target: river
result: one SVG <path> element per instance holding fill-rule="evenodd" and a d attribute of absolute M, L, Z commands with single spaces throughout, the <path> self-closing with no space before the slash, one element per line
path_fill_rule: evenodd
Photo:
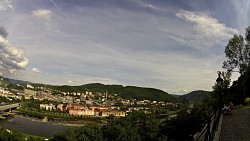
<path fill-rule="evenodd" d="M 8 129 L 15 130 L 23 133 L 37 136 L 48 137 L 52 137 L 53 134 L 60 131 L 65 131 L 66 129 L 75 128 L 79 128 L 76 126 L 71 126 L 60 124 L 56 124 L 49 122 L 33 121 L 35 120 L 30 119 L 20 116 L 13 116 L 15 117 L 8 118 L 4 120 L 0 120 L 0 125 Z"/>

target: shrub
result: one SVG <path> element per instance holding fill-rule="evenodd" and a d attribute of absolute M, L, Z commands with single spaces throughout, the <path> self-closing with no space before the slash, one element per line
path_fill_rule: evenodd
<path fill-rule="evenodd" d="M 250 103 L 250 98 L 246 98 L 245 100 L 245 104 L 249 105 Z"/>

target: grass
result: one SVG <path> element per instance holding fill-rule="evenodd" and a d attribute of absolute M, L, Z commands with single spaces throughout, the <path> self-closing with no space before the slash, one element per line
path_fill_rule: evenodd
<path fill-rule="evenodd" d="M 168 114 L 170 115 L 174 115 L 179 112 L 177 111 L 168 111 Z"/>
<path fill-rule="evenodd" d="M 243 109 L 250 109 L 250 105 L 246 105 L 244 106 L 240 107 Z"/>
<path fill-rule="evenodd" d="M 234 105 L 234 109 L 249 109 L 250 107 L 250 105 L 241 105 L 243 104 L 235 106 Z"/>
<path fill-rule="evenodd" d="M 49 138 L 46 137 L 36 136 L 28 134 L 26 134 L 22 133 L 24 139 L 28 139 L 28 140 L 32 139 L 36 141 L 44 141 L 44 140 Z"/>

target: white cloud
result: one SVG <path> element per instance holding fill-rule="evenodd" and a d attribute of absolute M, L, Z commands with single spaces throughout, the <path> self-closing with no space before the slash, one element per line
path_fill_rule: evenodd
<path fill-rule="evenodd" d="M 136 0 L 133 2 L 137 2 L 140 6 L 152 9 L 159 10 L 160 10 L 160 8 L 152 4 L 145 2 L 147 1 L 140 0 Z"/>
<path fill-rule="evenodd" d="M 73 85 L 81 84 L 81 82 L 73 80 L 68 80 L 67 82 L 70 84 L 75 84 Z"/>
<path fill-rule="evenodd" d="M 43 71 L 41 71 L 37 68 L 33 67 L 32 70 L 32 71 L 37 73 L 41 73 Z"/>
<path fill-rule="evenodd" d="M 15 74 L 17 70 L 24 70 L 28 63 L 29 62 L 27 57 L 25 56 L 23 51 L 19 48 L 13 47 L 7 40 L 7 36 L 8 34 L 5 28 L 1 27 L 0 26 L 1 31 L 0 29 L 0 70 L 2 74 Z"/>
<path fill-rule="evenodd" d="M 36 10 L 32 11 L 32 15 L 39 19 L 45 20 L 48 21 L 50 20 L 52 13 L 50 10 L 42 9 L 38 9 L 40 10 Z"/>
<path fill-rule="evenodd" d="M 211 47 L 217 43 L 219 43 L 228 39 L 234 35 L 232 34 L 238 33 L 238 31 L 237 30 L 230 27 L 227 27 L 225 24 L 221 23 L 216 19 L 212 17 L 209 13 L 198 12 L 194 12 L 182 10 L 175 14 L 178 17 L 185 20 L 185 21 L 189 22 L 192 29 L 190 32 L 190 36 L 188 37 L 181 37 L 179 40 L 181 42 L 190 44 L 197 47 Z M 172 37 L 178 40 L 178 37 Z"/>
<path fill-rule="evenodd" d="M 50 21 L 51 21 L 52 12 L 49 10 L 44 9 L 40 9 L 32 11 L 32 15 L 37 19 L 38 19 L 44 28 L 45 26 L 45 29 L 50 30 L 51 30 L 51 25 Z"/>
<path fill-rule="evenodd" d="M 13 9 L 12 0 L 0 0 L 0 12 L 3 11 L 12 10 Z"/>

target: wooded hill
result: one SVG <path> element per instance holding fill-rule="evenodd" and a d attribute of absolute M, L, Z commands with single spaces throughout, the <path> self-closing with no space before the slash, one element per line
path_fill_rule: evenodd
<path fill-rule="evenodd" d="M 27 84 L 30 84 L 36 87 L 46 87 L 52 89 L 56 91 L 73 93 L 74 92 L 83 92 L 90 91 L 94 93 L 98 93 L 96 92 L 103 93 L 107 93 L 112 95 L 116 94 L 120 97 L 124 99 L 149 100 L 163 101 L 170 102 L 178 102 L 178 99 L 170 95 L 166 92 L 158 89 L 152 88 L 148 88 L 133 86 L 112 85 L 106 85 L 99 83 L 94 83 L 77 86 L 73 86 L 65 85 L 60 86 L 41 84 L 37 84 L 26 81 L 12 79 L 0 77 L 4 79 L 4 83 L 9 84 L 10 87 L 11 85 L 11 88 L 16 88 L 14 84 L 18 84 L 24 86 Z"/>
<path fill-rule="evenodd" d="M 89 84 L 78 86 L 70 86 L 66 85 L 60 86 L 53 86 L 52 85 L 53 89 L 58 90 L 62 92 L 76 92 L 91 91 L 95 93 L 96 92 L 106 93 L 114 95 L 115 94 L 120 97 L 124 99 L 128 99 L 145 100 L 143 99 L 151 100 L 164 101 L 173 102 L 177 102 L 178 100 L 174 97 L 168 94 L 168 93 L 158 89 L 152 88 L 148 88 L 132 86 L 112 85 L 106 85 L 98 83 L 91 83 L 93 84 Z"/>
<path fill-rule="evenodd" d="M 178 97 L 178 99 L 182 100 L 186 100 L 190 102 L 191 101 L 195 102 L 196 101 L 200 101 L 206 97 L 212 94 L 211 93 L 210 91 L 196 90 L 198 91 L 193 91 L 189 93 Z"/>

